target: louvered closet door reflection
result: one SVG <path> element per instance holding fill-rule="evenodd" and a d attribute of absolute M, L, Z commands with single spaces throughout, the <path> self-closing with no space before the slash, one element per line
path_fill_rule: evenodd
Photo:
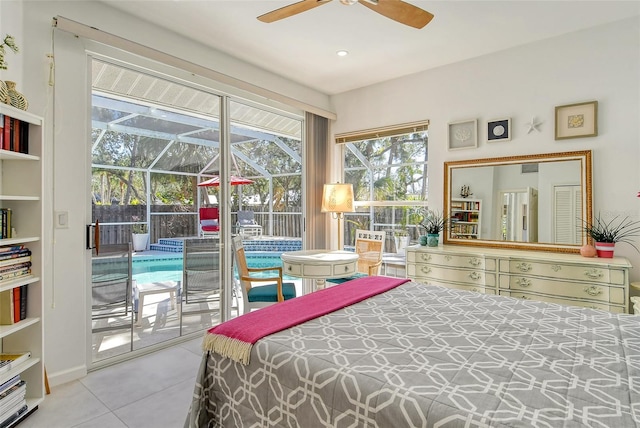
<path fill-rule="evenodd" d="M 565 186 L 554 186 L 554 242 L 561 244 L 580 244 L 582 241 L 582 237 L 580 220 L 581 208 L 581 193 L 579 185 L 567 185 Z"/>

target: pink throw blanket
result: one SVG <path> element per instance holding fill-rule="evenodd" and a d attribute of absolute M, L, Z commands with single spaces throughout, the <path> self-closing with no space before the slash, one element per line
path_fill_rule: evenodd
<path fill-rule="evenodd" d="M 261 338 L 356 303 L 389 290 L 409 281 L 408 279 L 379 276 L 369 276 L 360 278 L 263 308 L 232 319 L 208 330 L 204 343 L 204 350 L 212 351 L 246 365 L 249 361 L 252 346 Z"/>

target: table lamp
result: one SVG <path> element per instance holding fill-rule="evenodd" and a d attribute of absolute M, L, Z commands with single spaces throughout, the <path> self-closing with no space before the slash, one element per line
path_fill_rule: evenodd
<path fill-rule="evenodd" d="M 355 212 L 353 202 L 354 196 L 352 184 L 335 183 L 331 184 L 325 184 L 323 190 L 323 196 L 321 208 L 321 212 L 331 212 L 333 217 L 338 219 L 338 237 L 339 249 L 343 249 L 342 230 L 342 221 L 344 217 L 344 212 Z"/>

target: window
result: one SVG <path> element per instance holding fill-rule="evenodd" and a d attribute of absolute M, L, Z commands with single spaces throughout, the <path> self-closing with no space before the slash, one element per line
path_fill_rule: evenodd
<path fill-rule="evenodd" d="M 344 182 L 353 184 L 355 200 L 356 213 L 346 213 L 345 224 L 347 245 L 353 244 L 353 235 L 357 229 L 386 230 L 390 233 L 407 234 L 414 240 L 422 233 L 417 228 L 415 214 L 418 208 L 427 206 L 428 177 L 427 172 L 428 148 L 428 123 L 423 122 L 419 124 L 407 125 L 393 129 L 355 133 L 345 136 L 338 136 L 337 141 L 344 144 Z"/>

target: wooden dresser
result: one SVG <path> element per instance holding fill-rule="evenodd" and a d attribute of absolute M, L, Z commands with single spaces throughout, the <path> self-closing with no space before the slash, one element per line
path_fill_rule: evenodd
<path fill-rule="evenodd" d="M 619 257 L 610 259 L 586 258 L 576 254 L 553 253 L 519 250 L 510 250 L 449 245 L 436 247 L 416 246 L 407 247 L 406 260 L 407 277 L 419 282 L 484 293 L 606 310 L 617 313 L 629 313 L 629 270 L 631 266 L 627 259 Z"/>

